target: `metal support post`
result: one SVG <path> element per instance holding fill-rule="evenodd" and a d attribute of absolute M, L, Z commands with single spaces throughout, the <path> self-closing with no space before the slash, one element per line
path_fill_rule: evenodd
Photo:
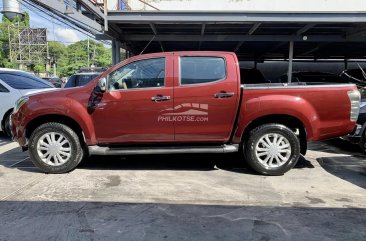
<path fill-rule="evenodd" d="M 288 83 L 291 83 L 292 82 L 292 78 L 293 64 L 293 57 L 294 47 L 294 43 L 295 42 L 291 41 L 289 43 L 289 57 L 288 74 Z"/>
<path fill-rule="evenodd" d="M 108 29 L 108 5 L 107 0 L 104 0 L 104 31 L 106 31 L 107 33 Z"/>
<path fill-rule="evenodd" d="M 116 57 L 116 41 L 114 38 L 112 41 L 112 50 L 111 48 L 112 54 L 112 63 L 114 66 L 117 62 Z"/>

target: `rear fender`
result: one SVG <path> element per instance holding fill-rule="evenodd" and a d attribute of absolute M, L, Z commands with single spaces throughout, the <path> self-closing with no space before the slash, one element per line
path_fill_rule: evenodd
<path fill-rule="evenodd" d="M 241 107 L 239 120 L 237 129 L 234 136 L 233 143 L 240 143 L 243 137 L 244 132 L 248 125 L 257 119 L 263 117 L 273 115 L 285 115 L 293 117 L 301 121 L 306 131 L 308 139 L 313 139 L 317 134 L 316 130 L 319 122 L 319 118 L 317 112 L 309 102 L 300 97 L 287 95 L 266 95 L 266 96 L 244 100 L 243 101 L 244 104 Z M 276 123 L 276 119 L 270 122 Z"/>

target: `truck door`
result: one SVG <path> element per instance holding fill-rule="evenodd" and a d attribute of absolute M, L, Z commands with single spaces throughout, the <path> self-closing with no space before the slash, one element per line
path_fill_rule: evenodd
<path fill-rule="evenodd" d="M 172 54 L 164 54 L 162 57 L 158 56 L 150 58 L 137 59 L 115 70 L 108 75 L 108 82 L 109 90 L 104 93 L 93 114 L 93 118 L 97 139 L 99 143 L 119 144 L 134 143 L 170 142 L 174 140 L 174 123 L 167 121 L 160 121 L 159 116 L 162 111 L 173 108 L 173 63 Z"/>
<path fill-rule="evenodd" d="M 175 131 L 175 142 L 224 142 L 228 141 L 233 127 L 239 100 L 239 92 L 238 67 L 236 58 L 233 54 L 211 55 L 206 53 L 194 54 L 176 53 L 174 64 L 175 69 L 174 106 L 174 110 L 165 114 L 174 119 Z"/>

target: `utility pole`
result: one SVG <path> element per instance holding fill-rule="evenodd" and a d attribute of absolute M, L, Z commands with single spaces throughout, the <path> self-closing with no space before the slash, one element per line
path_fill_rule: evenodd
<path fill-rule="evenodd" d="M 53 77 L 57 77 L 56 66 L 56 59 L 54 55 L 53 62 Z"/>
<path fill-rule="evenodd" d="M 90 45 L 89 36 L 87 39 L 87 67 L 90 67 L 89 61 L 90 63 L 90 58 L 89 51 Z"/>
<path fill-rule="evenodd" d="M 94 45 L 93 56 L 93 67 L 95 67 L 95 61 L 96 49 L 96 45 Z"/>

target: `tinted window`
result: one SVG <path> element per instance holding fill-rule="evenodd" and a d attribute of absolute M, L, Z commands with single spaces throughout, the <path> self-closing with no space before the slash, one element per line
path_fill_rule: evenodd
<path fill-rule="evenodd" d="M 191 84 L 206 83 L 215 81 L 225 79 L 226 74 L 226 70 L 225 59 L 218 57 L 180 57 L 180 69 L 181 83 L 182 85 L 187 84 Z"/>
<path fill-rule="evenodd" d="M 65 88 L 75 87 L 76 85 L 76 80 L 75 82 L 76 78 L 76 75 L 72 75 L 68 80 L 64 87 Z"/>
<path fill-rule="evenodd" d="M 154 59 L 147 59 L 134 62 L 126 65 L 111 73 L 108 78 L 109 82 L 109 89 L 131 89 L 140 88 L 159 87 L 164 86 L 165 74 L 165 58 L 156 58 Z"/>
<path fill-rule="evenodd" d="M 1 84 L 0 85 L 0 92 L 9 92 L 9 90 Z"/>
<path fill-rule="evenodd" d="M 100 75 L 78 75 L 77 78 L 77 86 L 83 86 L 87 84 L 92 80 L 99 76 Z"/>
<path fill-rule="evenodd" d="M 53 88 L 53 86 L 47 83 L 47 82 L 29 74 L 21 73 L 4 73 L 0 74 L 0 79 L 2 80 L 8 85 L 15 89 L 36 89 L 49 88 Z"/>

